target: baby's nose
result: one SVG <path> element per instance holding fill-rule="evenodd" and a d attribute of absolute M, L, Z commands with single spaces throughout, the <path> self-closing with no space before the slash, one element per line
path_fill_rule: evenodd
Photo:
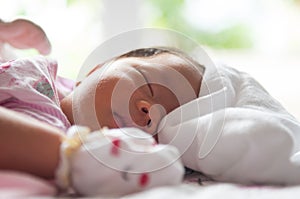
<path fill-rule="evenodd" d="M 167 113 L 165 107 L 160 104 L 155 104 L 151 106 L 149 112 L 149 117 L 151 121 L 152 124 L 155 124 L 155 131 L 156 129 L 156 128 L 161 120 L 166 114 Z"/>
<path fill-rule="evenodd" d="M 147 127 L 151 126 L 152 120 L 150 116 L 150 114 L 151 104 L 149 102 L 145 101 L 144 102 L 143 100 L 138 103 L 138 108 L 141 113 L 142 111 L 143 118 L 143 122 L 142 122 L 145 127 Z"/>
<path fill-rule="evenodd" d="M 158 104 L 152 104 L 149 102 L 142 100 L 138 102 L 138 108 L 141 113 L 142 113 L 143 117 L 143 122 L 140 122 L 144 125 L 139 127 L 143 128 L 142 129 L 150 134 L 155 135 L 158 125 L 163 117 L 166 115 L 166 110 L 162 105 Z"/>

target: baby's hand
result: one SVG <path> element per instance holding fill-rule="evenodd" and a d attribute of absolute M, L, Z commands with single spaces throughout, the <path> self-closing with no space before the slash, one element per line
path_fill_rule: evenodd
<path fill-rule="evenodd" d="M 134 128 L 110 129 L 103 129 L 89 134 L 86 129 L 74 127 L 68 132 L 72 134 L 76 133 L 77 137 L 77 141 L 67 144 L 61 148 L 70 155 L 65 157 L 69 160 L 69 182 L 78 193 L 85 195 L 120 196 L 144 190 L 155 187 L 162 186 L 179 184 L 183 177 L 184 171 L 183 166 L 179 160 L 179 154 L 176 148 L 170 146 L 157 144 L 153 138 L 141 130 Z M 81 133 L 81 143 L 78 149 L 78 139 Z M 63 167 L 59 171 L 67 171 Z M 74 147 L 67 147 L 67 145 L 72 146 Z"/>
<path fill-rule="evenodd" d="M 37 49 L 40 53 L 45 55 L 50 53 L 51 49 L 51 45 L 45 33 L 41 27 L 34 23 L 28 20 L 24 19 L 18 19 L 11 22 L 7 22 L 0 21 L 0 43 L 7 43 L 11 45 L 16 48 L 22 49 L 33 48 Z"/>

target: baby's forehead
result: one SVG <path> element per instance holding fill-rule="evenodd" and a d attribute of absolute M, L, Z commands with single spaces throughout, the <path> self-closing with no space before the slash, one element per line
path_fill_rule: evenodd
<path fill-rule="evenodd" d="M 189 61 L 182 57 L 178 55 L 170 53 L 164 53 L 166 52 L 147 57 L 121 57 L 114 60 L 115 65 L 130 64 L 134 66 L 143 65 L 147 65 L 151 66 L 151 64 L 164 65 L 172 67 L 173 66 L 183 65 L 186 66 L 190 66 L 191 64 Z"/>
<path fill-rule="evenodd" d="M 94 72 L 102 74 L 100 79 L 104 79 L 114 77 L 120 77 L 126 73 L 134 68 L 143 68 L 143 70 L 147 70 L 147 68 L 152 70 L 156 69 L 160 69 L 160 72 L 163 72 L 164 69 L 174 69 L 181 73 L 182 73 L 186 76 L 189 73 L 198 73 L 202 74 L 203 70 L 195 65 L 198 65 L 194 63 L 189 59 L 180 55 L 175 54 L 167 52 L 162 53 L 151 56 L 136 56 L 118 57 L 110 60 L 103 64 L 98 65 L 90 72 L 88 76 Z"/>
<path fill-rule="evenodd" d="M 151 75 L 157 75 L 161 76 L 163 73 L 165 78 L 167 77 L 166 74 L 169 74 L 170 71 L 176 71 L 180 73 L 185 73 L 186 70 L 190 70 L 190 64 L 186 61 L 180 57 L 172 54 L 167 53 L 163 53 L 158 55 L 146 57 L 124 57 L 118 58 L 106 64 L 102 74 L 102 78 L 101 79 L 105 80 L 113 78 L 115 79 L 120 78 L 124 78 L 128 76 L 134 76 L 142 73 L 143 76 L 146 74 Z M 147 72 L 144 74 L 145 73 L 142 72 Z"/>

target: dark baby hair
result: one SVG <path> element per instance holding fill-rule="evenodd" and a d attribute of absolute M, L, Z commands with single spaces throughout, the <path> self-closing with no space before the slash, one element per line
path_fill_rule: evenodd
<path fill-rule="evenodd" d="M 130 51 L 115 58 L 114 60 L 122 58 L 131 57 L 143 57 L 145 58 L 150 57 L 164 53 L 168 53 L 173 54 L 182 58 L 191 64 L 197 67 L 202 70 L 202 74 L 204 73 L 205 69 L 205 67 L 199 63 L 186 53 L 176 48 L 170 47 L 151 47 L 149 48 L 141 48 Z"/>
<path fill-rule="evenodd" d="M 140 57 L 145 58 L 155 56 L 164 53 L 169 53 L 180 57 L 187 61 L 190 64 L 196 67 L 201 70 L 201 73 L 204 74 L 205 68 L 204 66 L 199 63 L 186 53 L 176 48 L 170 47 L 150 47 L 148 48 L 141 48 L 130 51 L 123 54 L 96 66 L 96 67 L 91 70 L 87 75 L 88 76 L 93 72 L 98 69 L 102 67 L 103 65 L 112 61 L 117 60 L 123 58 L 136 57 Z M 81 83 L 79 82 L 76 84 L 78 85 Z"/>

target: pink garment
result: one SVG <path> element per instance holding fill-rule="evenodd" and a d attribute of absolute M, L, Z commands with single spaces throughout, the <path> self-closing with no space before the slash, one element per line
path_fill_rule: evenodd
<path fill-rule="evenodd" d="M 42 179 L 31 175 L 19 172 L 11 171 L 0 171 L 0 198 L 22 198 L 42 196 L 52 196 L 56 195 L 57 191 L 55 187 L 50 183 L 45 180 Z"/>
<path fill-rule="evenodd" d="M 60 107 L 60 100 L 65 93 L 73 87 L 65 80 L 57 77 L 57 64 L 54 60 L 41 56 L 31 58 L 26 58 L 5 62 L 0 64 L 0 105 L 7 108 L 30 116 L 43 122 L 45 122 L 51 125 L 59 128 L 65 131 L 70 127 L 70 124 Z M 61 86 L 67 88 L 67 90 L 60 90 Z M 59 82 L 56 82 L 58 78 Z"/>
<path fill-rule="evenodd" d="M 59 128 L 65 131 L 70 127 L 70 124 L 66 117 L 60 108 L 60 100 L 70 92 L 73 88 L 74 83 L 72 81 L 57 76 L 57 64 L 54 60 L 40 56 L 37 57 L 21 59 L 5 62 L 0 60 L 0 106 L 22 113 L 46 123 Z M 56 195 L 57 191 L 54 185 L 43 179 L 24 173 L 13 171 L 0 171 L 0 198 L 20 198 L 36 196 L 52 196 Z"/>

